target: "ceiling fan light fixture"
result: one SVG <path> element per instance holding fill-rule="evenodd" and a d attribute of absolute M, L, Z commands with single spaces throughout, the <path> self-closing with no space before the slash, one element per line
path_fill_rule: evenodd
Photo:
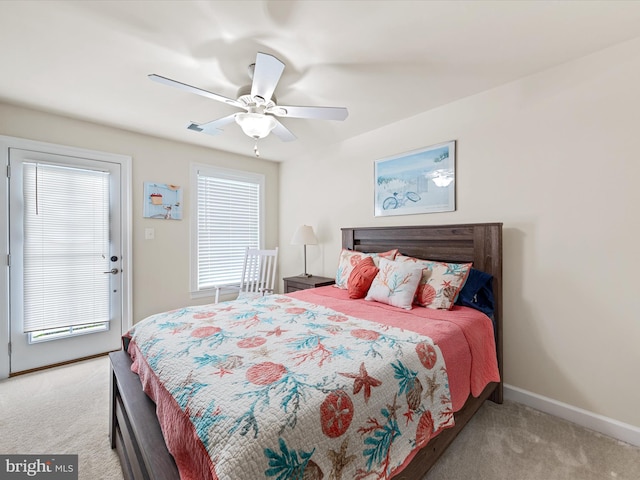
<path fill-rule="evenodd" d="M 271 116 L 258 113 L 246 112 L 248 113 L 238 113 L 234 116 L 236 122 L 247 136 L 257 139 L 263 138 L 269 135 L 269 134 L 276 126 L 276 120 Z"/>

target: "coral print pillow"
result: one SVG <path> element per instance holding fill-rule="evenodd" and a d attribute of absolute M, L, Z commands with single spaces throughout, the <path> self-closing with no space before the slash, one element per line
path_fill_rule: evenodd
<path fill-rule="evenodd" d="M 364 298 L 366 295 L 375 277 L 379 271 L 379 268 L 375 266 L 374 261 L 371 257 L 367 257 L 357 263 L 357 265 L 353 268 L 348 280 L 348 290 L 349 298 L 355 299 Z"/>
<path fill-rule="evenodd" d="M 395 262 L 381 257 L 379 265 L 380 270 L 373 281 L 365 299 L 371 301 L 376 301 L 398 307 L 410 310 L 412 307 L 413 300 L 419 283 L 422 277 L 422 266 L 417 265 L 410 262 Z"/>
<path fill-rule="evenodd" d="M 420 265 L 423 269 L 422 277 L 417 289 L 416 294 L 415 302 L 420 305 L 429 308 L 450 310 L 453 306 L 455 301 L 467 278 L 471 269 L 472 263 L 466 263 L 462 264 L 439 262 L 425 260 L 399 255 L 396 261 L 416 265 Z"/>
<path fill-rule="evenodd" d="M 386 252 L 378 253 L 364 253 L 346 249 L 342 249 L 339 259 L 339 263 L 335 280 L 335 286 L 342 289 L 348 289 L 348 279 L 354 267 L 363 259 L 370 256 L 373 260 L 375 265 L 377 265 L 380 258 L 388 258 L 393 260 L 398 253 L 397 248 Z"/>

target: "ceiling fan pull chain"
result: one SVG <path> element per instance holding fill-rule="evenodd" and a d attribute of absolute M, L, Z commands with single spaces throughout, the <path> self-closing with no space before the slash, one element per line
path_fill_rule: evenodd
<path fill-rule="evenodd" d="M 255 156 L 259 158 L 260 155 L 258 149 L 258 139 L 256 138 L 254 149 Z"/>

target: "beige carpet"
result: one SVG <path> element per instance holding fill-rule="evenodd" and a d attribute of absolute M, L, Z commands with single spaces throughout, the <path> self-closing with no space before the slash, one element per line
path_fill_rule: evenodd
<path fill-rule="evenodd" d="M 487 402 L 423 480 L 640 480 L 640 448 L 631 446 L 513 402 L 498 405 Z M 105 357 L 0 381 L 0 454 L 79 454 L 79 480 L 122 480 L 122 475 L 116 454 L 110 448 L 108 434 L 109 360 Z"/>
<path fill-rule="evenodd" d="M 107 356 L 100 358 L 7 379 L 0 382 L 0 454 L 78 454 L 79 480 L 122 480 L 122 473 L 117 455 L 111 450 L 108 436 L 109 422 L 109 364 Z"/>
<path fill-rule="evenodd" d="M 506 402 L 502 405 L 486 402 L 423 480 L 448 480 L 461 479 L 494 480 L 640 480 L 640 449 L 514 402 Z"/>

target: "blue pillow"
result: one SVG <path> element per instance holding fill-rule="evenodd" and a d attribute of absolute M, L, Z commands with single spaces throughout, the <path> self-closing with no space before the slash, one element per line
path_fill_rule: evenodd
<path fill-rule="evenodd" d="M 455 304 L 470 307 L 478 310 L 484 313 L 489 317 L 493 317 L 495 303 L 492 286 L 493 277 L 489 274 L 473 268 L 471 268 L 467 279 L 457 298 Z"/>

